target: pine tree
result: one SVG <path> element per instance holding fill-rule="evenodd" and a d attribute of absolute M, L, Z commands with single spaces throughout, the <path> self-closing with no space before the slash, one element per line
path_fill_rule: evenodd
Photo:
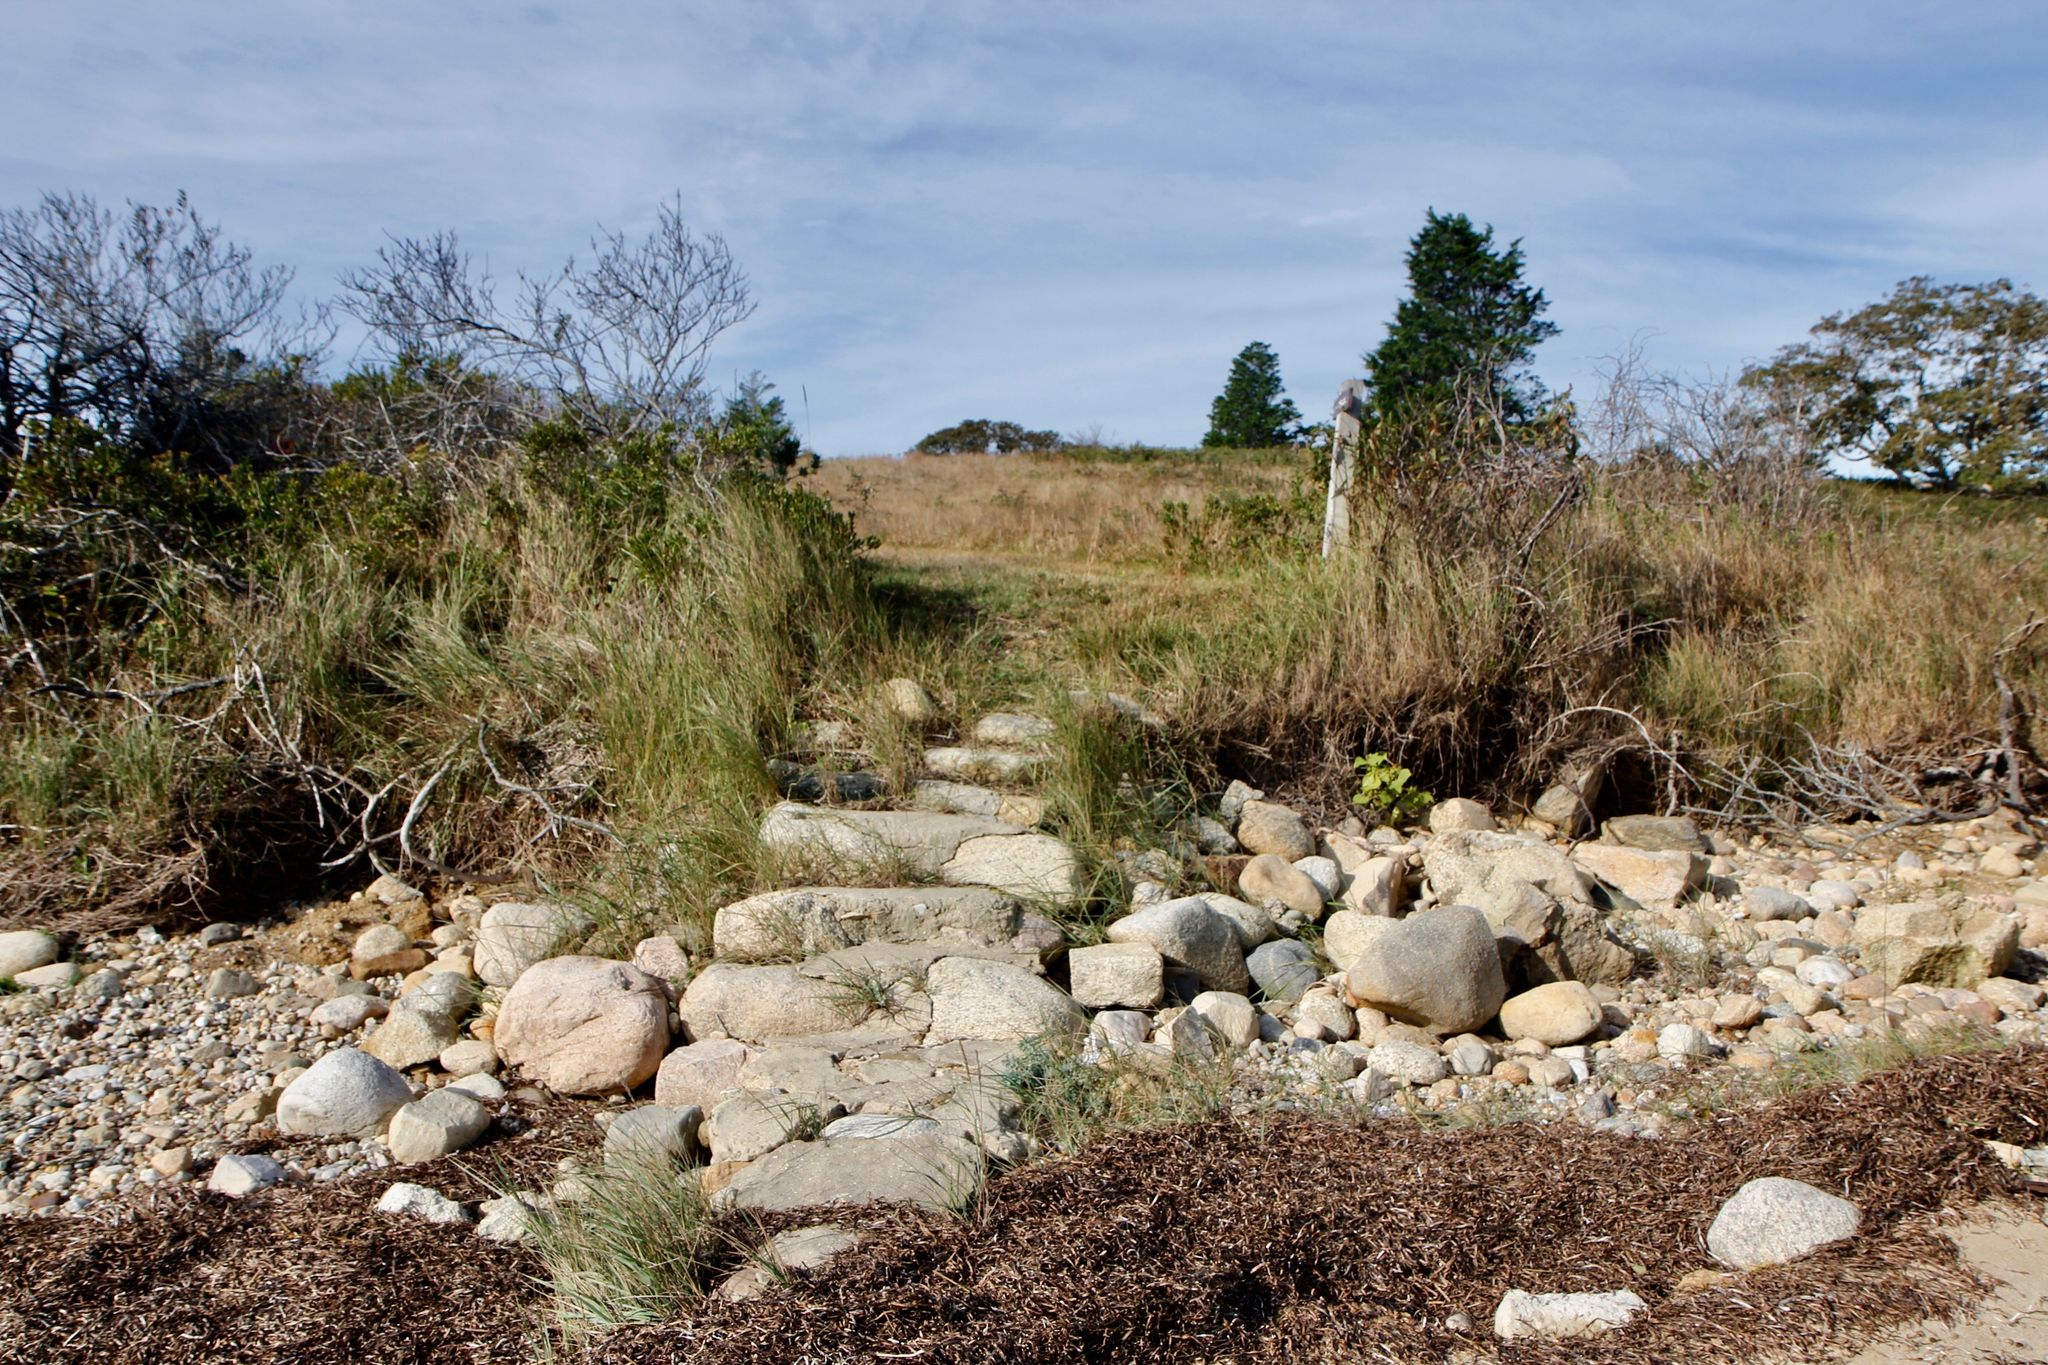
<path fill-rule="evenodd" d="M 1523 255 L 1519 239 L 1496 251 L 1491 226 L 1480 230 L 1465 214 L 1439 215 L 1431 208 L 1406 257 L 1411 295 L 1401 301 L 1383 342 L 1365 358 L 1373 411 L 1382 417 L 1422 405 L 1444 404 L 1476 389 L 1504 420 L 1519 421 L 1533 417 L 1543 402 L 1543 387 L 1526 368 L 1537 345 L 1557 333 L 1557 326 L 1541 319 L 1548 305 L 1542 291 L 1522 282 Z"/>
<path fill-rule="evenodd" d="M 1294 403 L 1284 393 L 1277 356 L 1264 342 L 1255 341 L 1246 346 L 1233 361 L 1223 392 L 1212 402 L 1209 430 L 1201 443 L 1206 447 L 1265 448 L 1291 443 L 1302 416 Z"/>

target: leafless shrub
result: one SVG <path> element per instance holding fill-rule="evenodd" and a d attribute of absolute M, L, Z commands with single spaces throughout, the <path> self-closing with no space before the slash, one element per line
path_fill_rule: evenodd
<path fill-rule="evenodd" d="M 340 308 L 369 327 L 375 349 L 393 366 L 440 364 L 448 375 L 493 377 L 526 398 L 528 420 L 560 414 L 593 434 L 616 439 L 691 426 L 708 412 L 704 379 L 710 346 L 718 335 L 753 312 L 748 280 L 719 235 L 698 236 L 684 223 L 679 199 L 660 206 L 653 229 L 637 240 L 617 231 L 594 235 L 586 260 L 571 259 L 551 274 L 517 273 L 504 299 L 489 269 L 464 250 L 454 232 L 393 240 L 379 252 L 377 265 L 345 273 Z M 451 395 L 465 415 L 441 421 L 479 421 L 479 401 L 504 396 L 458 387 Z"/>

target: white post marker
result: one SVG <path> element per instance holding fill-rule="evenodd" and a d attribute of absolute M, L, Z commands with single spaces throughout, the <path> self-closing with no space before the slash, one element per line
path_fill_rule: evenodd
<path fill-rule="evenodd" d="M 1327 502 L 1321 554 L 1327 558 L 1336 547 L 1348 546 L 1350 539 L 1350 512 L 1348 496 L 1353 477 L 1355 459 L 1362 437 L 1364 381 L 1347 380 L 1341 387 L 1333 411 L 1333 432 Z"/>

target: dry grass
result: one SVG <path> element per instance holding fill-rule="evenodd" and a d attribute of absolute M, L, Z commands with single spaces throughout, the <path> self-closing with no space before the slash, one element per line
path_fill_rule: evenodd
<path fill-rule="evenodd" d="M 853 513 L 861 530 L 881 537 L 885 557 L 928 563 L 932 552 L 974 552 L 977 557 L 1078 568 L 1157 559 L 1161 551 L 1161 505 L 1172 500 L 1198 507 L 1217 495 L 1287 492 L 1298 480 L 1298 471 L 1283 464 L 1252 462 L 1190 452 L 1186 458 L 1122 462 L 1070 458 L 986 455 L 878 457 L 829 461 L 810 481 L 842 509 Z"/>

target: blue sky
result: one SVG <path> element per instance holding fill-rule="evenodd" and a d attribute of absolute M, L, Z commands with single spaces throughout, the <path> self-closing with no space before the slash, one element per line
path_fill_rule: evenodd
<path fill-rule="evenodd" d="M 981 3 L 281 4 L 81 2 L 11 6 L 0 53 L 0 204 L 23 205 L 48 188 L 162 202 L 179 190 L 318 294 L 392 234 L 454 228 L 499 271 L 558 263 L 598 225 L 635 229 L 677 191 L 694 226 L 723 233 L 752 278 L 760 310 L 719 345 L 714 376 L 765 370 L 825 454 L 899 451 L 930 430 L 973 416 L 1159 443 L 1195 441 L 1234 353 L 1254 337 L 1274 345 L 1299 406 L 1317 415 L 1381 334 L 1403 285 L 1401 254 L 1428 206 L 1464 212 L 1517 238 L 1563 332 L 1538 357 L 1544 380 L 1589 391 L 1603 359 L 1642 335 L 1657 366 L 1693 372 L 1737 366 L 1798 338 L 1821 314 L 1871 301 L 1908 273 L 2048 284 L 2048 6 L 1997 3 L 1533 4 L 1446 0 L 1425 4 Z"/>

